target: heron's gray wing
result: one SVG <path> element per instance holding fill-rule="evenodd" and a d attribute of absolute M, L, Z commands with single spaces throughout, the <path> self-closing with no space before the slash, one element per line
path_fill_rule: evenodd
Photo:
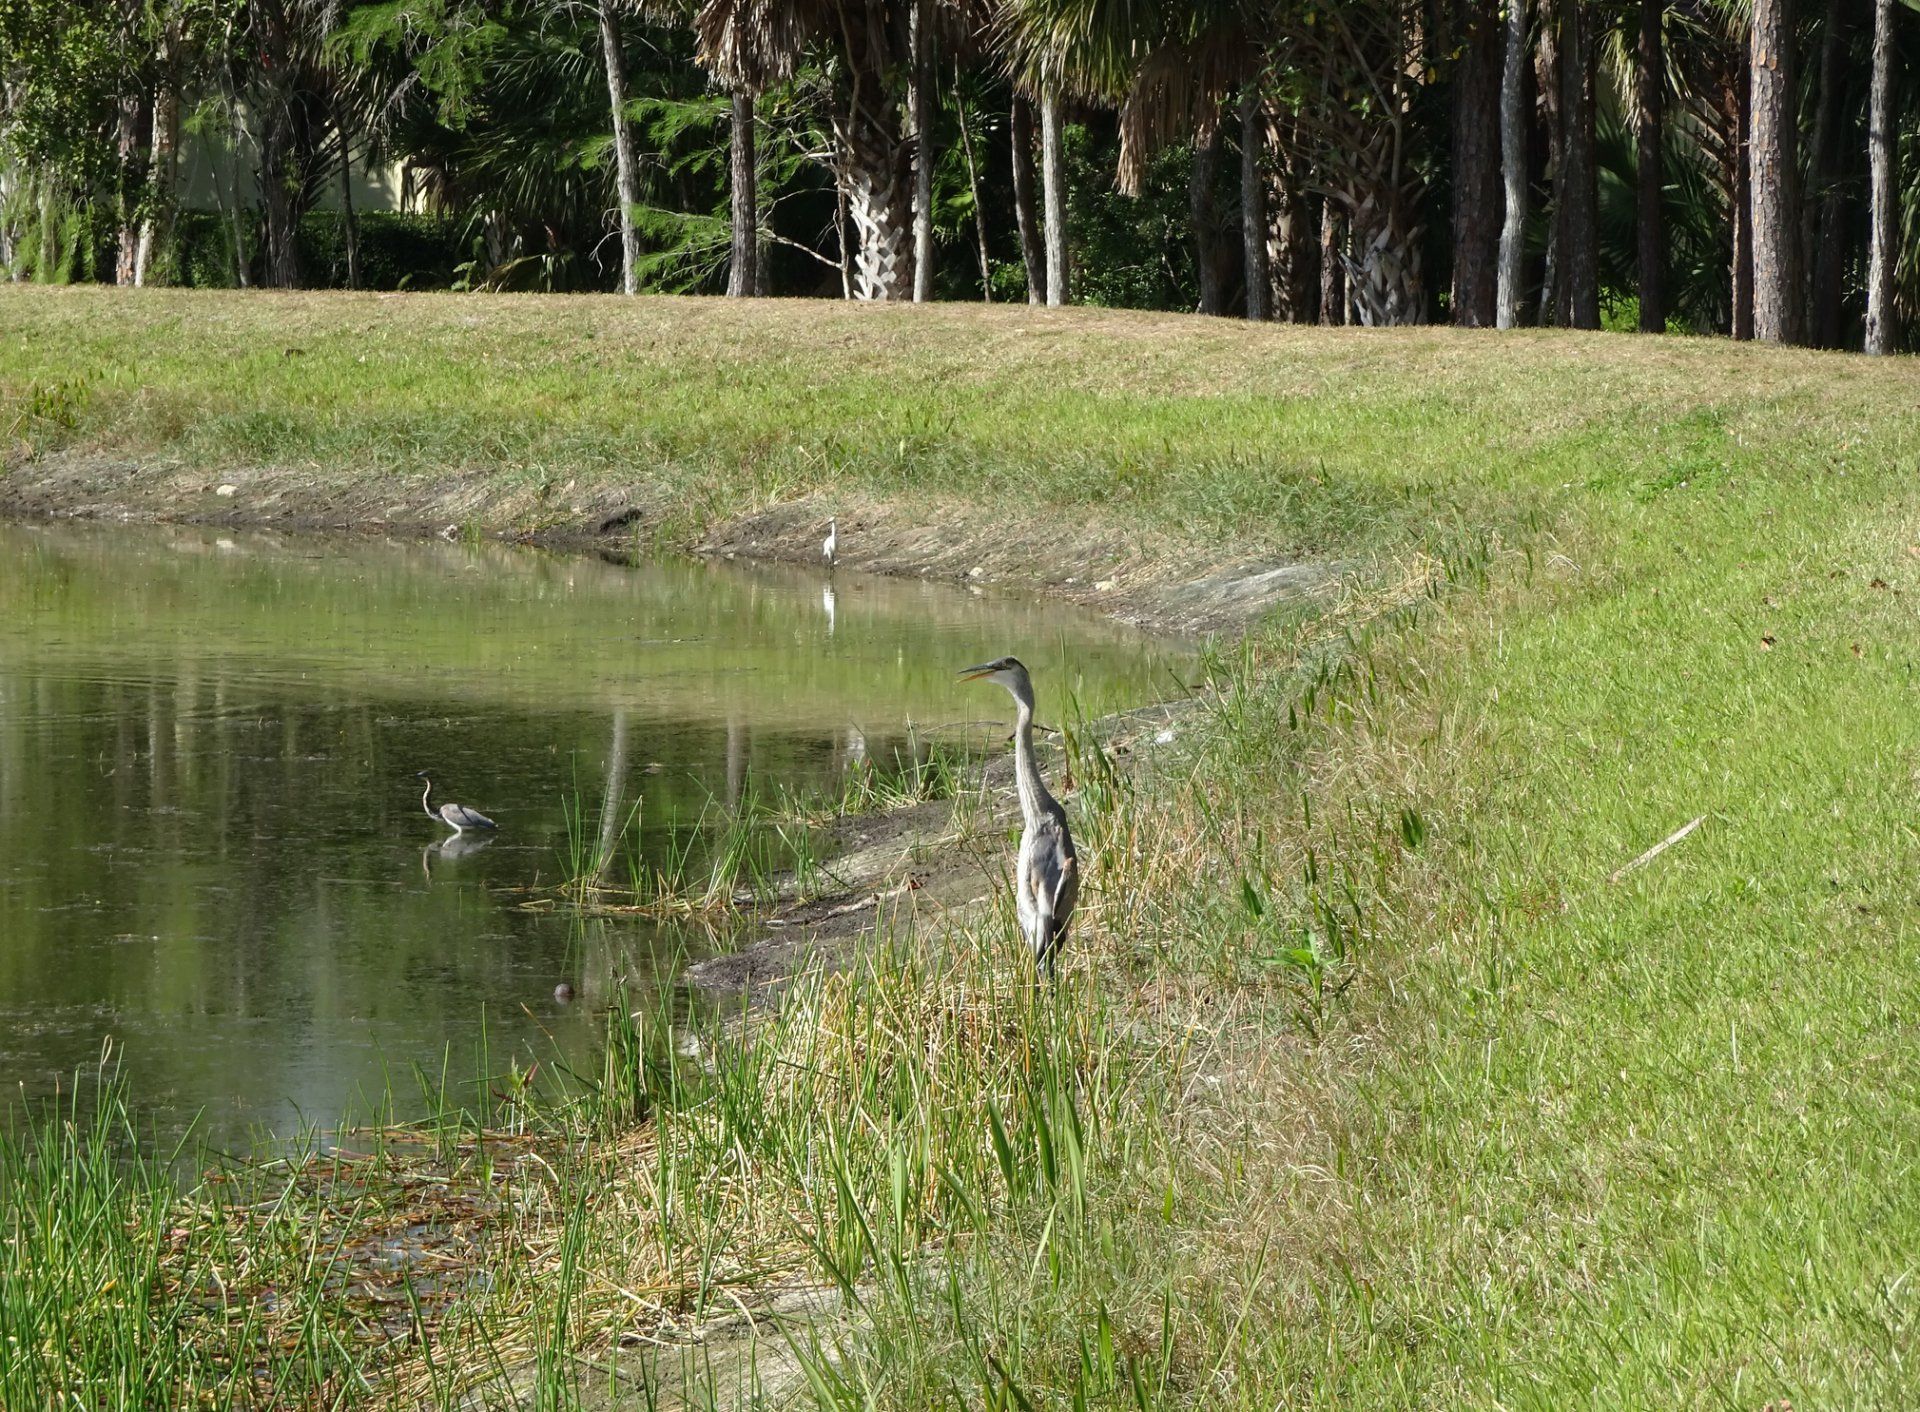
<path fill-rule="evenodd" d="M 1077 858 L 1064 818 L 1048 817 L 1039 823 L 1029 859 L 1028 885 L 1032 890 L 1040 912 L 1048 919 L 1048 931 L 1045 937 L 1035 939 L 1036 949 L 1045 958 L 1063 939 L 1077 900 L 1078 886 Z"/>
<path fill-rule="evenodd" d="M 446 803 L 441 806 L 440 812 L 443 819 L 452 826 L 460 829 L 471 828 L 493 829 L 497 827 L 490 818 L 466 806 L 455 803 Z"/>

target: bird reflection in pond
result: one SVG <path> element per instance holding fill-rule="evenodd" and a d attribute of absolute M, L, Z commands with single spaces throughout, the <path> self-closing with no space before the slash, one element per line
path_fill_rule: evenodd
<path fill-rule="evenodd" d="M 479 853 L 493 844 L 495 836 L 457 833 L 423 847 L 421 860 L 423 872 L 430 884 L 432 879 L 431 864 L 435 858 L 445 861 L 458 860 Z"/>

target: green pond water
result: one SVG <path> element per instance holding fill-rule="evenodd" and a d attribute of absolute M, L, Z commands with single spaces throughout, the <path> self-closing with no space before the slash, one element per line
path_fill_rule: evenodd
<path fill-rule="evenodd" d="M 1100 714 L 1164 695 L 1185 652 L 1085 613 L 943 585 L 681 560 L 629 564 L 517 548 L 133 527 L 0 525 L 0 1092 L 31 1102 L 61 1091 L 112 1042 L 143 1114 L 161 1138 L 196 1129 L 229 1146 L 369 1116 L 391 1091 L 401 1117 L 424 1106 L 418 1074 L 464 1086 L 510 1066 L 590 1060 L 606 1007 L 628 987 L 671 984 L 674 967 L 714 942 L 703 932 L 526 907 L 566 872 L 570 803 L 593 824 L 611 794 L 620 819 L 639 809 L 627 848 L 662 861 L 747 798 L 838 794 L 851 770 L 897 773 L 934 750 L 999 749 L 1009 706 L 1001 692 L 954 681 L 955 669 L 1011 651 L 1034 668 L 1045 715 Z M 490 813 L 499 833 L 455 839 L 420 808 L 419 769 L 434 772 L 436 795 Z"/>

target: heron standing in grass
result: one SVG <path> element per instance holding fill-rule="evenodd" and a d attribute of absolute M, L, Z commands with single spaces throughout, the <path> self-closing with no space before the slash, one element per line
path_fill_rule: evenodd
<path fill-rule="evenodd" d="M 457 803 L 444 803 L 436 809 L 428 802 L 432 787 L 432 783 L 426 771 L 417 772 L 416 777 L 425 782 L 422 798 L 423 808 L 429 817 L 436 819 L 455 830 L 456 835 L 464 834 L 468 830 L 494 830 L 498 827 L 491 819 L 475 810 Z"/>
<path fill-rule="evenodd" d="M 1034 694 L 1028 670 L 1017 658 L 1006 657 L 964 670 L 964 680 L 992 680 L 1009 691 L 1018 707 L 1015 734 L 1015 775 L 1024 824 L 1018 851 L 1014 884 L 1020 926 L 1041 974 L 1052 979 L 1055 955 L 1063 944 L 1078 896 L 1078 862 L 1064 810 L 1048 791 L 1035 763 L 1033 743 Z"/>
<path fill-rule="evenodd" d="M 822 544 L 823 557 L 830 571 L 836 566 L 838 541 L 837 528 L 837 518 L 830 517 L 828 533 Z"/>

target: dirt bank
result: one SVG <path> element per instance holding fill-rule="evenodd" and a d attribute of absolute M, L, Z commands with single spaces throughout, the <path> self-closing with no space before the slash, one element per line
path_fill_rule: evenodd
<path fill-rule="evenodd" d="M 1328 580 L 1329 566 L 1224 558 L 1164 535 L 1122 530 L 1041 506 L 1011 526 L 975 506 L 934 497 L 897 502 L 815 495 L 771 504 L 745 514 L 706 515 L 640 480 L 627 484 L 535 483 L 522 476 L 478 470 L 429 480 L 270 467 L 207 471 L 56 452 L 19 463 L 0 476 L 0 517 L 185 522 L 241 528 L 487 536 L 567 547 L 671 550 L 744 559 L 816 562 L 828 515 L 839 517 L 841 563 L 856 571 L 932 578 L 1047 594 L 1153 630 L 1187 634 L 1232 631 L 1275 606 L 1308 594 Z"/>

